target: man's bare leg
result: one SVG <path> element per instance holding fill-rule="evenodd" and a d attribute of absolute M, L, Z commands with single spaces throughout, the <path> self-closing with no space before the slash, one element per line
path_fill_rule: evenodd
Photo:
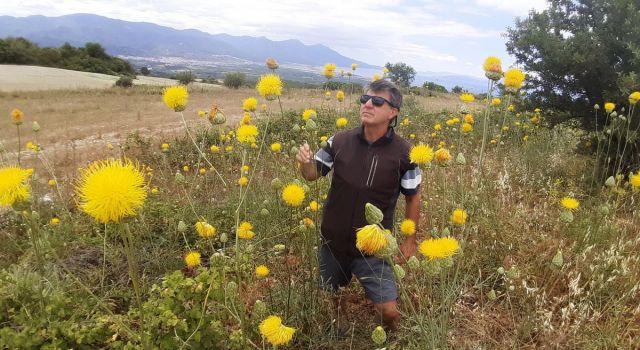
<path fill-rule="evenodd" d="M 383 322 L 384 327 L 389 331 L 394 331 L 398 328 L 401 316 L 397 308 L 397 301 L 394 300 L 392 301 L 376 304 L 374 304 L 375 309 L 381 317 Z"/>

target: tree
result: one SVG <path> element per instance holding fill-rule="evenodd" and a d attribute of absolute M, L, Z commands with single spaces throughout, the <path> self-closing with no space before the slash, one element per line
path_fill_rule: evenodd
<path fill-rule="evenodd" d="M 225 73 L 223 84 L 227 87 L 230 88 L 237 89 L 245 83 L 246 77 L 244 73 L 236 72 Z"/>
<path fill-rule="evenodd" d="M 409 87 L 415 78 L 416 72 L 414 68 L 402 62 L 392 64 L 388 62 L 384 65 L 389 71 L 389 78 L 395 83 L 400 86 L 405 87 Z"/>
<path fill-rule="evenodd" d="M 141 67 L 140 69 L 140 73 L 145 76 L 148 76 L 150 74 L 150 70 L 149 68 L 145 66 L 146 67 Z"/>
<path fill-rule="evenodd" d="M 549 9 L 539 12 L 532 11 L 526 19 L 516 19 L 514 28 L 508 28 L 507 50 L 528 74 L 526 87 L 533 104 L 541 107 L 565 110 L 575 115 L 592 115 L 592 105 L 597 103 L 601 105 L 604 101 L 624 102 L 629 93 L 639 88 L 640 81 L 635 73 L 640 70 L 640 6 L 636 0 L 549 0 Z"/>
<path fill-rule="evenodd" d="M 423 83 L 423 88 L 424 88 L 430 91 L 446 93 L 449 91 L 443 86 L 433 82 L 428 82 L 428 81 Z"/>
<path fill-rule="evenodd" d="M 455 94 L 459 94 L 463 92 L 464 91 L 466 91 L 460 86 L 457 85 L 452 88 L 451 92 Z"/>
<path fill-rule="evenodd" d="M 179 83 L 183 85 L 187 85 L 192 82 L 195 81 L 196 76 L 195 75 L 192 71 L 188 70 L 184 71 L 181 71 L 177 73 L 176 72 L 175 79 L 179 81 Z"/>

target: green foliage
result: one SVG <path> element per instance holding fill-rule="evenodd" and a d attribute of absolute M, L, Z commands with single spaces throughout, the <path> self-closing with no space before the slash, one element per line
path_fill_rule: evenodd
<path fill-rule="evenodd" d="M 129 63 L 119 58 L 113 57 L 107 54 L 102 46 L 97 43 L 87 43 L 83 48 L 76 48 L 67 43 L 59 48 L 41 48 L 37 45 L 23 38 L 10 38 L 0 39 L 0 63 L 5 64 L 12 64 L 35 65 L 114 75 L 133 75 L 134 71 Z"/>
<path fill-rule="evenodd" d="M 140 70 L 140 74 L 145 75 L 143 76 L 148 76 L 151 72 L 149 68 L 147 67 L 141 67 Z"/>
<path fill-rule="evenodd" d="M 452 88 L 451 92 L 455 94 L 459 94 L 465 91 L 465 89 L 460 86 L 457 85 Z"/>
<path fill-rule="evenodd" d="M 183 85 L 187 85 L 192 82 L 196 80 L 196 75 L 190 70 L 184 70 L 186 71 L 181 71 L 177 73 L 176 72 L 175 79 L 179 81 L 179 83 Z"/>
<path fill-rule="evenodd" d="M 115 86 L 121 87 L 128 88 L 133 86 L 133 80 L 131 77 L 127 76 L 122 76 L 115 82 Z"/>
<path fill-rule="evenodd" d="M 385 66 L 389 71 L 389 78 L 396 84 L 402 87 L 409 87 L 415 78 L 416 72 L 414 68 L 406 64 L 407 63 L 400 62 L 393 64 L 386 62 Z"/>
<path fill-rule="evenodd" d="M 334 81 L 327 81 L 322 85 L 322 89 L 325 90 L 337 90 L 350 91 L 353 87 L 353 91 L 360 91 L 364 90 L 362 84 L 357 83 L 353 83 Z"/>
<path fill-rule="evenodd" d="M 507 49 L 529 74 L 527 75 L 529 95 L 534 104 L 547 109 L 552 108 L 569 111 L 586 117 L 594 104 L 608 101 L 623 102 L 631 91 L 640 87 L 640 82 L 634 73 L 640 71 L 640 44 L 637 39 L 640 35 L 640 9 L 637 1 L 627 0 L 606 0 L 602 1 L 580 0 L 549 0 L 549 8 L 540 12 L 532 11 L 526 19 L 517 19 L 514 27 L 508 29 Z"/>
<path fill-rule="evenodd" d="M 225 74 L 223 82 L 224 86 L 228 87 L 229 88 L 237 89 L 243 85 L 244 85 L 246 80 L 246 76 L 244 73 L 238 72 L 230 72 Z"/>
<path fill-rule="evenodd" d="M 448 90 L 443 86 L 433 82 L 428 82 L 428 81 L 424 83 L 423 84 L 423 88 L 426 88 L 427 90 L 437 92 L 448 93 Z"/>

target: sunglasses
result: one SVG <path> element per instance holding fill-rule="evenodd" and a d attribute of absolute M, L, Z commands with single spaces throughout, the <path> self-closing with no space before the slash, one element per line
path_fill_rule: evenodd
<path fill-rule="evenodd" d="M 364 94 L 365 95 L 361 95 L 360 100 L 359 100 L 361 104 L 364 104 L 371 100 L 373 105 L 377 107 L 379 107 L 383 106 L 385 102 L 389 104 L 390 106 L 394 108 L 399 108 L 396 106 L 388 100 L 382 97 L 378 96 L 372 96 Z"/>

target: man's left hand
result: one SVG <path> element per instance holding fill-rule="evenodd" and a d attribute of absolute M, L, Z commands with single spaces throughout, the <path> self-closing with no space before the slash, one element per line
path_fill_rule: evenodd
<path fill-rule="evenodd" d="M 401 253 L 394 257 L 394 262 L 398 264 L 402 264 L 406 262 L 411 256 L 415 255 L 417 248 L 417 244 L 415 239 L 405 239 L 405 241 L 401 244 L 399 248 Z"/>

